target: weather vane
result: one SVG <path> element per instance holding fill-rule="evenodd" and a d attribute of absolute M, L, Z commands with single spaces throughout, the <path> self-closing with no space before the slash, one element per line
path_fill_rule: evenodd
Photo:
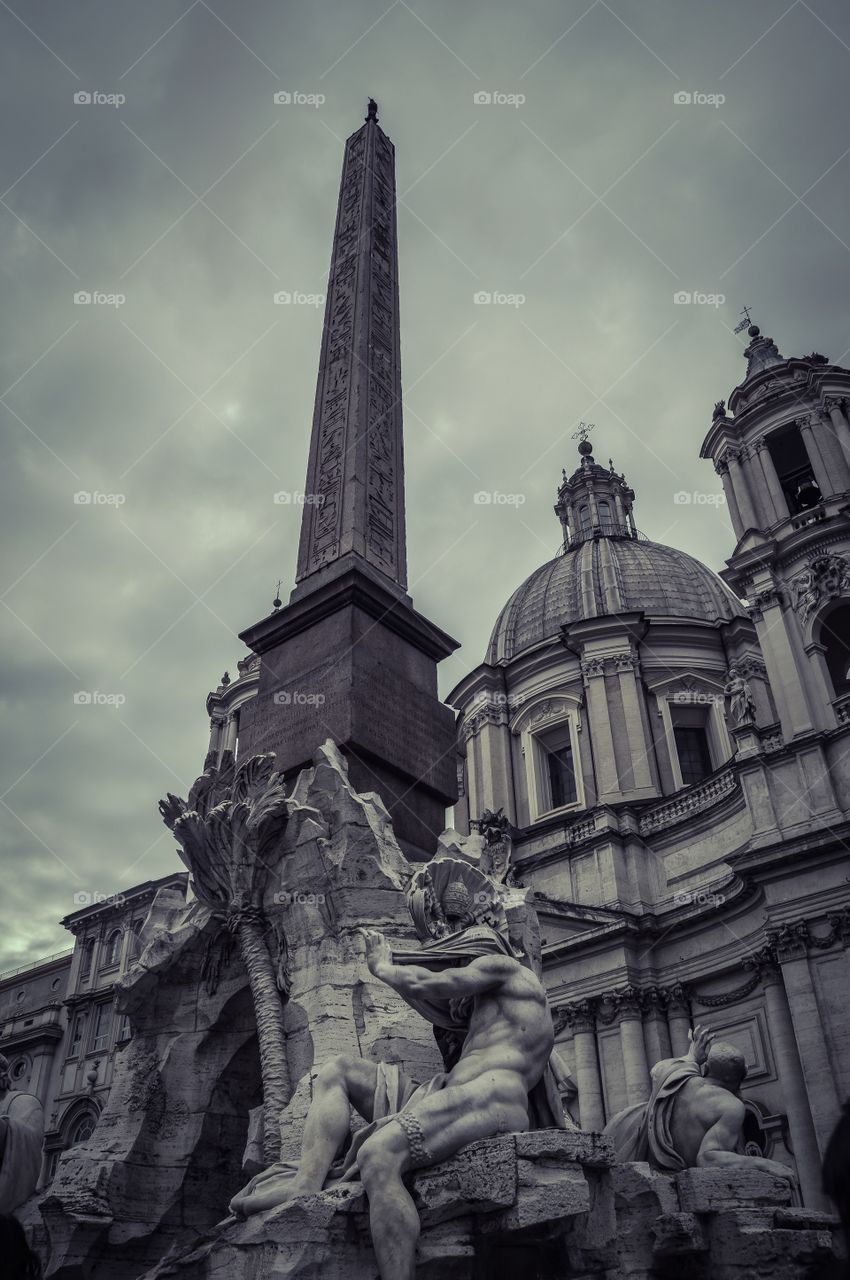
<path fill-rule="evenodd" d="M 741 313 L 745 318 L 735 327 L 734 332 L 736 335 L 752 324 L 752 320 L 750 314 L 750 308 L 748 305 L 743 308 Z"/>
<path fill-rule="evenodd" d="M 595 428 L 595 424 L 581 421 L 577 430 L 572 435 L 572 439 L 577 440 L 583 443 L 587 438 L 591 431 Z"/>

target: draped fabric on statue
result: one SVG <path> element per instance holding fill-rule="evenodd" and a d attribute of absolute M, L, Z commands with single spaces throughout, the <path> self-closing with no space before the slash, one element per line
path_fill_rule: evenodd
<path fill-rule="evenodd" d="M 678 1172 L 687 1166 L 675 1148 L 671 1130 L 673 1110 L 678 1093 L 688 1080 L 701 1076 L 700 1067 L 689 1057 L 659 1061 L 652 1069 L 653 1088 L 648 1102 L 633 1105 L 620 1112 L 605 1126 L 604 1133 L 612 1138 L 618 1162 L 648 1161 L 654 1169 L 666 1172 Z"/>
<path fill-rule="evenodd" d="M 8 1214 L 23 1203 L 35 1189 L 41 1168 L 43 1137 L 43 1112 L 41 1104 L 34 1095 L 10 1090 L 0 1102 L 0 1117 L 5 1117 L 4 1123 L 7 1131 L 6 1142 L 0 1166 L 0 1213 Z"/>
<path fill-rule="evenodd" d="M 341 1181 L 352 1181 L 358 1178 L 357 1155 L 365 1141 L 413 1102 L 419 1101 L 445 1087 L 448 1080 L 448 1072 L 439 1072 L 426 1083 L 419 1083 L 406 1076 L 396 1064 L 378 1063 L 372 1122 L 357 1131 L 343 1157 L 334 1164 L 325 1182 L 326 1187 Z M 411 963 L 445 969 L 447 961 L 468 961 L 481 956 L 503 954 L 517 959 L 509 943 L 497 932 L 486 926 L 474 926 L 460 933 L 430 942 L 415 950 L 393 953 L 393 961 L 398 964 Z M 529 1094 L 529 1122 L 531 1128 L 568 1128 L 551 1061 L 542 1079 Z M 448 1030 L 465 1031 L 468 1024 L 469 1001 L 418 999 L 406 997 L 408 1003 L 434 1025 Z M 240 1195 L 245 1196 L 262 1187 L 264 1194 L 278 1185 L 283 1192 L 298 1170 L 298 1162 L 279 1162 L 254 1177 Z"/>
<path fill-rule="evenodd" d="M 476 925 L 448 937 L 431 940 L 415 950 L 392 953 L 395 964 L 413 963 L 427 967 L 444 968 L 446 961 L 469 961 L 479 957 L 500 954 L 521 960 L 503 935 L 488 926 Z M 556 1082 L 559 1064 L 550 1061 L 542 1078 L 529 1094 L 529 1116 L 531 1128 L 567 1128 L 560 1095 Z M 406 997 L 407 1003 L 434 1025 L 451 1031 L 466 1031 L 470 1009 L 469 1001 L 459 1001 Z"/>

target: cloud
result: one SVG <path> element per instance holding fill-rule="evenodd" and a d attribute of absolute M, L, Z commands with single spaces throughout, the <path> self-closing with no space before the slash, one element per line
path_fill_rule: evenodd
<path fill-rule="evenodd" d="M 162 793 L 187 787 L 201 766 L 208 738 L 204 696 L 243 652 L 236 633 L 268 611 L 278 578 L 293 583 L 299 508 L 273 505 L 274 491 L 303 487 L 322 319 L 320 308 L 274 306 L 275 290 L 324 291 L 344 140 L 360 124 L 369 92 L 397 149 L 409 559 L 416 606 L 464 643 L 440 674 L 444 692 L 481 659 L 497 611 L 524 577 L 557 551 L 561 531 L 551 509 L 561 469 L 576 460 L 571 434 L 580 418 L 595 420 L 597 454 L 624 469 L 637 492 L 636 519 L 645 532 L 720 567 L 733 546 L 724 510 L 673 505 L 675 491 L 718 487 L 710 465 L 697 458 L 713 405 L 742 376 L 741 343 L 731 332 L 744 302 L 788 355 L 817 348 L 846 360 L 845 136 L 846 52 L 849 19 L 838 0 L 794 8 L 767 34 L 776 12 L 766 1 L 705 6 L 535 3 L 386 4 L 364 0 L 295 10 L 264 0 L 240 10 L 198 3 L 182 16 L 163 0 L 140 6 L 99 2 L 82 8 L 42 7 L 20 14 L 52 53 L 8 11 L 0 12 L 0 33 L 12 55 L 0 92 L 6 129 L 2 157 L 0 357 L 4 462 L 0 528 L 6 544 L 3 650 L 5 744 L 0 825 L 6 881 L 0 966 L 62 947 L 69 939 L 58 924 L 78 887 L 118 888 L 172 871 L 178 862 L 155 809 Z M 725 293 L 724 308 L 674 307 L 675 288 Z M 523 506 L 474 506 L 479 489 L 525 493 Z M 75 706 L 78 688 L 123 694 L 123 706 Z M 523 306 L 475 306 L 477 290 L 526 295 Z M 675 105 L 675 91 L 725 95 L 723 106 Z M 74 104 L 79 91 L 125 94 L 125 105 Z M 273 103 L 279 90 L 326 96 L 322 106 Z M 76 291 L 125 295 L 123 305 L 74 303 Z M 522 106 L 474 103 L 479 91 L 526 97 Z M 76 491 L 123 496 L 123 503 L 74 505 Z M 807 91 L 790 97 L 779 90 L 791 77 Z"/>

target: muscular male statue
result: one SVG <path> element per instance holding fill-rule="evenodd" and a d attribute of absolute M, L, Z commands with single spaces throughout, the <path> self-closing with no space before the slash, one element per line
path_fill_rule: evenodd
<path fill-rule="evenodd" d="M 760 1169 L 793 1182 L 796 1177 L 791 1169 L 776 1161 L 740 1152 L 745 1109 L 738 1092 L 747 1072 L 745 1056 L 731 1044 L 715 1041 L 714 1034 L 699 1025 L 689 1034 L 690 1048 L 685 1057 L 660 1061 L 652 1070 L 653 1089 L 649 1102 L 629 1108 L 614 1117 L 603 1131 L 613 1138 L 617 1158 L 622 1161 L 647 1160 L 655 1168 L 669 1173 L 692 1167 L 741 1166 Z"/>
<path fill-rule="evenodd" d="M 427 1004 L 448 1005 L 469 1018 L 460 1058 L 452 1070 L 419 1087 L 402 1079 L 395 1114 L 374 1115 L 388 1068 L 357 1057 L 338 1056 L 319 1070 L 304 1132 L 301 1163 L 294 1175 L 278 1165 L 255 1178 L 230 1204 L 233 1213 L 250 1214 L 275 1206 L 292 1197 L 320 1191 L 350 1132 L 350 1105 L 372 1124 L 357 1136 L 347 1163 L 361 1179 L 369 1200 L 371 1233 L 382 1280 L 413 1280 L 420 1224 L 414 1202 L 402 1179 L 408 1171 L 445 1160 L 467 1144 L 502 1132 L 527 1130 L 531 1126 L 529 1093 L 539 1085 L 548 1065 L 555 1035 L 544 989 L 535 974 L 516 959 L 504 953 L 479 955 L 461 967 L 449 967 L 436 972 L 420 964 L 394 963 L 390 947 L 380 932 L 364 930 L 367 966 L 373 975 L 393 988 L 419 1012 Z"/>

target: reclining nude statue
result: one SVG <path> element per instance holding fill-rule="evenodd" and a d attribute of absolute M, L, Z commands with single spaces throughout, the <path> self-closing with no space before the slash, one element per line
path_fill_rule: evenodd
<path fill-rule="evenodd" d="M 381 932 L 362 929 L 368 969 L 434 1025 L 462 1037 L 461 1054 L 453 1066 L 422 1085 L 411 1080 L 392 1065 L 341 1055 L 319 1069 L 304 1132 L 301 1161 L 297 1167 L 277 1164 L 257 1176 L 231 1201 L 231 1212 L 246 1216 L 274 1207 L 296 1196 L 315 1193 L 342 1180 L 360 1178 L 368 1198 L 372 1239 L 382 1280 L 413 1280 L 420 1225 L 414 1202 L 402 1179 L 409 1172 L 447 1159 L 469 1143 L 505 1132 L 541 1127 L 566 1127 L 550 1064 L 555 1034 L 545 992 L 535 973 L 518 959 L 504 935 L 486 924 L 476 924 L 434 939 L 416 951 L 394 954 Z M 369 1123 L 354 1138 L 343 1159 L 338 1159 L 350 1135 L 350 1106 Z"/>
<path fill-rule="evenodd" d="M 659 1061 L 652 1069 L 652 1091 L 648 1102 L 632 1105 L 614 1116 L 602 1131 L 613 1140 L 618 1161 L 648 1161 L 653 1168 L 670 1174 L 687 1168 L 735 1166 L 760 1169 L 794 1183 L 796 1175 L 790 1168 L 774 1160 L 740 1153 L 745 1109 L 738 1092 L 748 1072 L 744 1055 L 733 1045 L 715 1040 L 714 1033 L 698 1025 L 689 1035 L 690 1047 L 686 1056 Z"/>

